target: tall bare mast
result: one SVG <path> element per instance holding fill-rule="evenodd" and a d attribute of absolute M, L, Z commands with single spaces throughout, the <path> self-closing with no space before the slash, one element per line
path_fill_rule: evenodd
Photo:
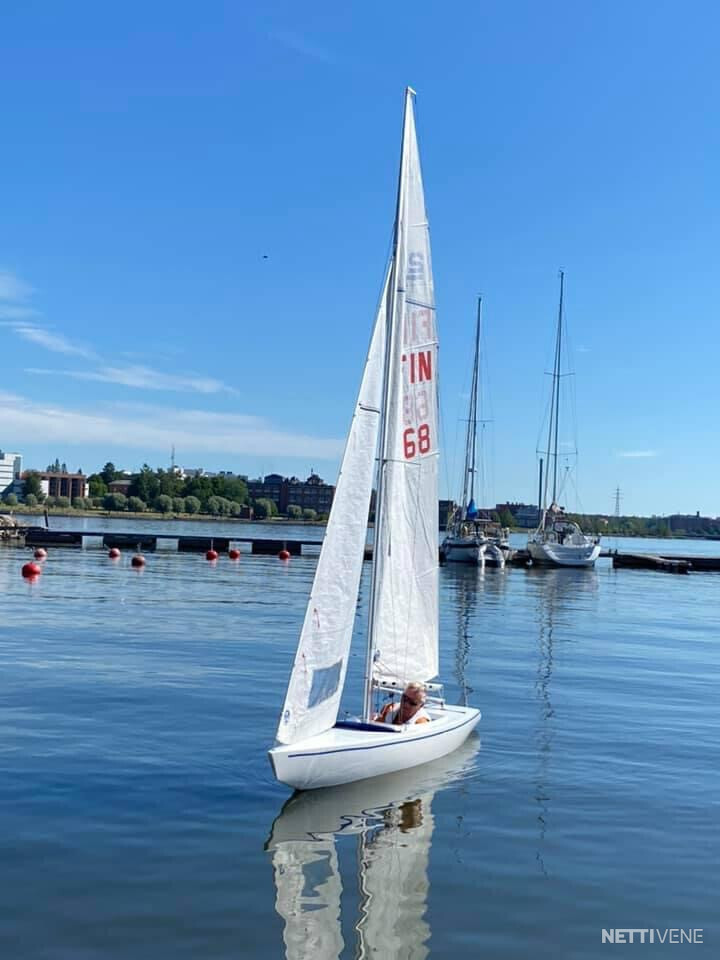
<path fill-rule="evenodd" d="M 554 362 L 548 440 L 548 456 L 552 456 L 553 461 L 552 480 L 552 502 L 557 503 L 558 445 L 559 423 L 560 383 L 561 376 L 560 372 L 562 341 L 563 300 L 564 286 L 564 273 L 561 269 L 559 274 L 560 280 L 560 292 Z M 546 471 L 544 503 L 542 508 L 547 508 L 547 490 L 550 471 Z"/>
<path fill-rule="evenodd" d="M 479 379 L 479 351 L 480 347 L 482 298 L 478 296 L 478 305 L 476 327 L 474 364 L 471 384 L 466 442 L 462 511 L 465 517 L 470 501 L 474 500 L 475 490 L 477 433 L 478 420 L 477 416 Z"/>

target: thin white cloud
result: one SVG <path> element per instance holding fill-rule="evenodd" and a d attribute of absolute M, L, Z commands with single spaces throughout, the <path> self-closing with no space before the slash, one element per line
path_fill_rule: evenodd
<path fill-rule="evenodd" d="M 621 451 L 617 453 L 617 456 L 625 458 L 650 458 L 658 456 L 658 451 L 652 450 L 636 450 L 634 451 Z"/>
<path fill-rule="evenodd" d="M 90 358 L 95 355 L 88 349 L 72 342 L 63 335 L 48 329 L 39 322 L 40 313 L 25 303 L 33 293 L 33 289 L 9 270 L 0 267 L 0 321 L 2 326 L 8 328 L 23 339 L 53 352 Z"/>
<path fill-rule="evenodd" d="M 13 329 L 23 339 L 40 346 L 50 351 L 67 355 L 74 355 L 89 358 L 94 356 L 93 352 L 87 348 L 74 343 L 69 340 L 61 334 L 56 333 L 34 324 L 18 322 L 11 325 Z"/>
<path fill-rule="evenodd" d="M 12 437 L 31 437 L 34 443 L 54 443 L 66 445 L 95 445 L 104 449 L 114 447 L 149 450 L 165 453 L 174 443 L 188 453 L 222 453 L 236 455 L 311 458 L 319 460 L 336 460 L 342 452 L 343 441 L 300 434 L 277 427 L 259 418 L 241 414 L 214 413 L 200 410 L 182 410 L 152 405 L 111 407 L 91 412 L 35 401 L 30 398 L 7 393 L 0 393 L 0 421 L 3 425 L 3 435 L 12 443 Z"/>
<path fill-rule="evenodd" d="M 54 353 L 95 361 L 99 366 L 92 370 L 59 370 L 30 368 L 26 372 L 42 375 L 65 376 L 80 380 L 110 383 L 130 388 L 160 391 L 188 392 L 208 395 L 222 393 L 238 393 L 235 389 L 215 378 L 201 375 L 164 373 L 141 364 L 131 364 L 124 366 L 106 366 L 92 349 L 69 339 L 61 333 L 54 331 L 41 322 L 40 314 L 23 302 L 33 293 L 32 288 L 20 280 L 10 271 L 0 268 L 0 326 L 7 328 L 23 339 Z"/>
<path fill-rule="evenodd" d="M 6 268 L 0 268 L 0 300 L 5 300 L 13 302 L 26 300 L 32 294 L 33 289 L 10 270 Z"/>
<path fill-rule="evenodd" d="M 222 393 L 237 393 L 238 391 L 215 378 L 191 375 L 167 374 L 139 364 L 126 367 L 102 367 L 96 370 L 87 371 L 73 370 L 57 370 L 37 368 L 27 368 L 25 372 L 37 375 L 54 375 L 65 376 L 80 380 L 112 383 L 127 387 L 161 391 L 192 392 L 208 395 Z"/>

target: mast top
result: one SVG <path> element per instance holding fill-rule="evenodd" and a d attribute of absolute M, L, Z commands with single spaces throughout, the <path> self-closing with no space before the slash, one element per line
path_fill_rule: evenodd
<path fill-rule="evenodd" d="M 417 93 L 415 89 L 408 85 L 407 87 L 406 85 L 406 94 L 408 94 L 413 96 L 417 96 Z"/>

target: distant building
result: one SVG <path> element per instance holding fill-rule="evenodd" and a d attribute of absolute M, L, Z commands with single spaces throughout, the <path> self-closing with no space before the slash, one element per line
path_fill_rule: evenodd
<path fill-rule="evenodd" d="M 64 496 L 72 500 L 78 497 L 86 497 L 88 493 L 88 486 L 87 477 L 82 473 L 45 472 L 38 471 L 42 492 L 47 496 L 52 497 Z"/>
<path fill-rule="evenodd" d="M 313 509 L 319 514 L 329 514 L 333 499 L 335 488 L 327 484 L 316 474 L 312 472 L 304 483 L 293 476 L 288 482 L 288 505 L 292 503 L 304 509 Z"/>
<path fill-rule="evenodd" d="M 711 532 L 717 527 L 718 523 L 717 519 L 706 517 L 701 517 L 699 511 L 694 515 L 670 515 L 665 519 L 671 532 L 682 531 L 688 534 L 701 534 Z"/>
<path fill-rule="evenodd" d="M 22 454 L 5 452 L 0 449 L 0 498 L 9 493 L 22 494 L 22 482 L 21 478 L 22 470 Z"/>
<path fill-rule="evenodd" d="M 511 513 L 515 521 L 515 525 L 519 527 L 530 528 L 537 526 L 540 518 L 538 506 L 523 503 L 509 502 L 500 504 L 496 504 L 495 510 L 499 514 L 506 510 Z"/>
<path fill-rule="evenodd" d="M 248 492 L 251 499 L 255 500 L 263 498 L 272 500 L 281 514 L 287 513 L 288 506 L 295 505 L 303 509 L 313 509 L 319 514 L 328 514 L 332 504 L 335 488 L 327 484 L 316 473 L 311 473 L 305 482 L 296 477 L 287 478 L 279 474 L 270 474 L 261 479 L 247 480 Z"/>
<path fill-rule="evenodd" d="M 132 479 L 118 479 L 108 483 L 108 493 L 119 493 L 127 496 L 130 485 L 131 487 Z"/>

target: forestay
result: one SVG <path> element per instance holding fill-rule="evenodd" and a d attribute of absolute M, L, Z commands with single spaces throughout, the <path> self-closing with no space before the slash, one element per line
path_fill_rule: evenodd
<path fill-rule="evenodd" d="M 396 286 L 388 299 L 392 309 L 388 382 L 386 396 L 381 515 L 379 520 L 371 643 L 374 676 L 399 680 L 429 680 L 438 673 L 438 483 L 437 340 L 429 236 L 413 111 L 412 92 L 408 90 L 404 126 L 394 268 L 390 275 Z"/>
<path fill-rule="evenodd" d="M 277 732 L 277 740 L 287 744 L 322 732 L 332 727 L 336 720 L 345 677 L 357 602 L 367 531 L 367 522 L 376 462 L 386 335 L 386 305 L 388 280 L 386 279 L 355 410 L 342 461 L 333 503 L 306 613 L 286 697 Z"/>

